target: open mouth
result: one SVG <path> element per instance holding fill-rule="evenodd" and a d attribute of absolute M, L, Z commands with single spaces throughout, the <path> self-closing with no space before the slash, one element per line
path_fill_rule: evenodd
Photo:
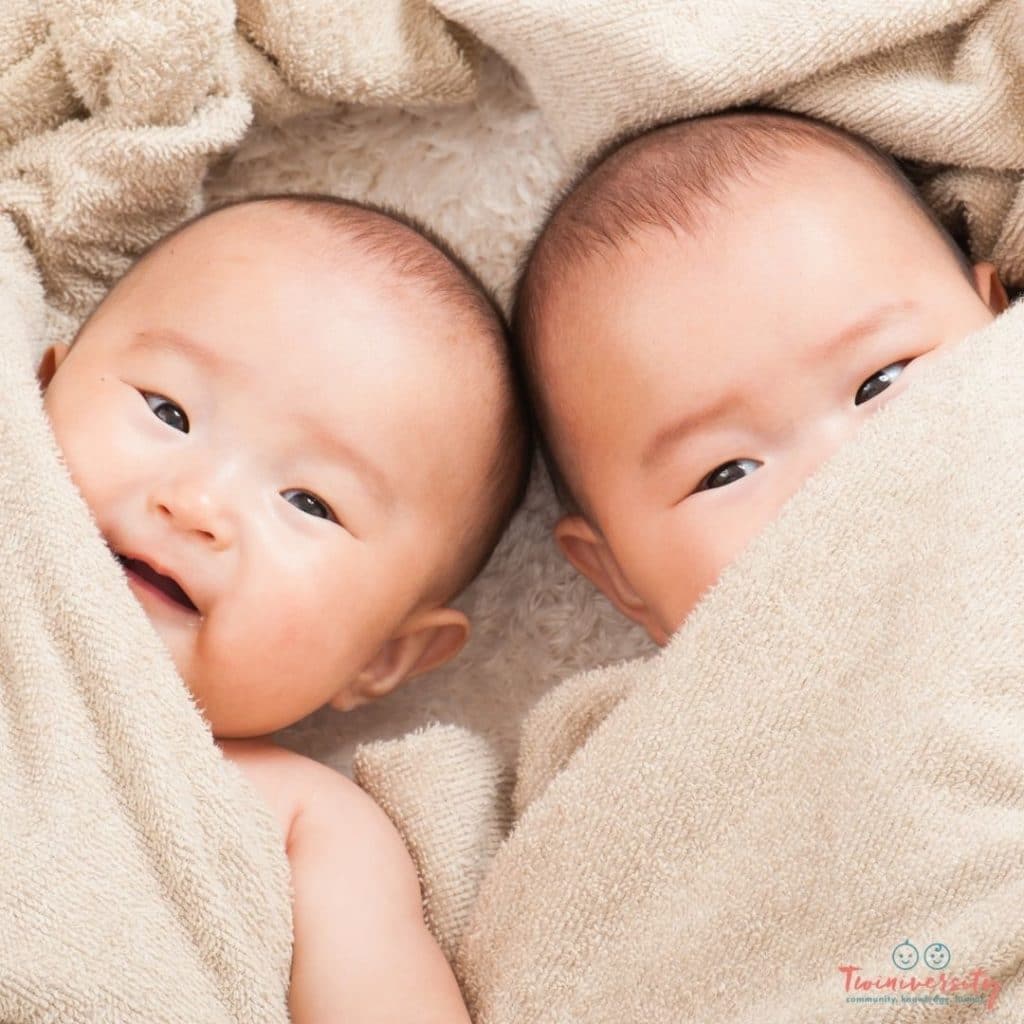
<path fill-rule="evenodd" d="M 175 580 L 156 571 L 145 562 L 115 553 L 122 566 L 129 575 L 137 578 L 175 604 L 190 612 L 198 612 L 198 609 L 186 593 Z"/>

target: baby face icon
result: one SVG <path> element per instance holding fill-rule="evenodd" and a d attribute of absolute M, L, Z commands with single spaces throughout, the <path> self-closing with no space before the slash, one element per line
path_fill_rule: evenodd
<path fill-rule="evenodd" d="M 907 939 L 903 943 L 899 944 L 893 949 L 892 956 L 893 962 L 898 969 L 903 970 L 909 970 L 917 964 L 919 959 L 919 955 L 915 946 Z"/>
<path fill-rule="evenodd" d="M 951 955 L 949 948 L 944 944 L 939 942 L 935 942 L 926 947 L 923 954 L 923 960 L 928 967 L 934 970 L 940 970 L 945 968 L 950 963 Z"/>

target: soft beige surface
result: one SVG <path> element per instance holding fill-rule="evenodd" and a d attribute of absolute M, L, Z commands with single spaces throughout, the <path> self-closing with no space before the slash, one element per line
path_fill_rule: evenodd
<path fill-rule="evenodd" d="M 508 798 L 511 781 L 487 740 L 460 727 L 436 724 L 425 730 L 394 741 L 380 741 L 356 751 L 354 774 L 374 779 L 373 796 L 390 816 L 405 823 L 405 836 L 421 877 L 426 920 L 450 961 L 455 957 L 479 881 L 509 827 Z M 436 809 L 443 805 L 448 826 L 445 842 L 436 842 Z"/>
<path fill-rule="evenodd" d="M 264 811 L 217 753 L 57 464 L 31 382 L 32 360 L 47 340 L 64 339 L 143 246 L 201 206 L 203 175 L 224 155 L 204 193 L 208 199 L 258 190 L 314 188 L 401 205 L 441 230 L 506 298 L 518 259 L 560 182 L 595 144 L 652 120 L 759 98 L 830 116 L 920 163 L 932 201 L 967 230 L 976 258 L 996 257 L 1010 282 L 1024 283 L 1020 15 L 1016 4 L 937 0 L 699 4 L 674 0 L 477 3 L 454 0 L 246 0 L 9 0 L 0 19 L 0 414 L 1 668 L 4 686 L 5 873 L 0 874 L 0 1010 L 13 1019 L 42 1019 L 75 1004 L 83 1019 L 281 1019 L 287 963 L 286 866 Z M 458 663 L 379 706 L 343 716 L 324 711 L 286 734 L 288 743 L 345 768 L 355 742 L 440 718 L 467 730 L 433 730 L 363 757 L 391 814 L 403 823 L 424 876 L 430 920 L 450 951 L 472 925 L 458 964 L 482 1020 L 508 1019 L 515 999 L 531 1012 L 546 997 L 590 999 L 593 1019 L 664 998 L 663 1009 L 701 987 L 675 936 L 650 954 L 676 957 L 658 976 L 621 969 L 616 893 L 600 865 L 622 865 L 614 849 L 656 858 L 668 804 L 654 803 L 620 844 L 613 820 L 594 833 L 579 814 L 627 807 L 621 781 L 654 770 L 659 752 L 639 730 L 616 735 L 615 765 L 589 777 L 571 753 L 628 684 L 628 668 L 602 679 L 600 704 L 588 704 L 589 676 L 551 698 L 560 709 L 525 742 L 517 798 L 531 807 L 474 898 L 510 815 L 509 780 L 523 710 L 557 679 L 650 649 L 555 558 L 547 534 L 556 509 L 540 480 L 490 568 L 462 601 L 477 623 L 473 645 Z M 768 903 L 730 904 L 732 867 L 664 859 L 665 872 L 691 870 L 699 921 L 664 914 L 687 907 L 652 897 L 650 938 L 676 919 L 699 929 L 743 919 L 743 953 L 760 947 L 774 928 L 777 971 L 795 970 L 789 954 L 809 948 Z M 813 907 L 817 924 L 867 937 L 859 915 L 886 914 L 867 898 L 852 918 L 826 904 Z M 880 850 L 855 862 L 884 875 L 909 840 L 879 832 Z M 556 892 L 549 873 L 595 864 L 583 908 L 571 877 Z M 908 931 L 912 908 L 892 867 L 894 920 Z M 473 35 L 517 65 L 518 74 L 480 53 Z M 807 995 L 808 1013 L 772 1011 L 778 1019 L 816 1019 L 822 1007 Z M 1017 945 L 1010 930 L 990 963 L 1003 966 Z M 986 934 L 967 932 L 961 955 L 982 949 Z M 734 720 L 707 709 L 710 735 Z M 872 795 L 887 781 L 865 767 L 864 783 Z M 4 985 L 22 970 L 38 971 L 25 985 Z M 820 752 L 806 736 L 789 754 Z M 404 99 L 407 109 L 373 108 Z"/>

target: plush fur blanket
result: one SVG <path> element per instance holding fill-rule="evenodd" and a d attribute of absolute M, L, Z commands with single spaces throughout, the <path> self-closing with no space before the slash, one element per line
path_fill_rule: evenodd
<path fill-rule="evenodd" d="M 405 206 L 448 236 L 503 296 L 546 201 L 583 155 L 622 129 L 754 99 L 819 114 L 870 136 L 914 164 L 931 200 L 981 258 L 995 258 L 1010 283 L 1023 283 L 1020 183 L 1024 152 L 1019 14 L 1011 1 L 865 0 L 828 9 L 809 0 L 712 6 L 675 0 L 495 4 L 470 0 L 237 0 L 12 0 L 0 21 L 0 427 L 0 721 L 5 865 L 0 871 L 0 1015 L 7 1019 L 283 1020 L 289 949 L 287 865 L 266 811 L 218 752 L 65 475 L 45 424 L 31 370 L 45 343 L 67 337 L 137 252 L 204 203 L 212 198 L 258 189 L 313 188 Z M 527 731 L 517 793 L 526 814 L 492 866 L 514 810 L 508 796 L 522 710 L 556 679 L 585 666 L 642 652 L 647 645 L 559 563 L 545 538 L 555 509 L 541 479 L 488 571 L 463 601 L 478 626 L 474 644 L 459 664 L 384 704 L 343 718 L 325 712 L 285 734 L 284 742 L 343 767 L 356 740 L 436 719 L 461 725 L 366 751 L 363 775 L 402 826 L 420 865 L 432 924 L 453 955 L 481 1019 L 508 1019 L 512 1005 L 557 1007 L 569 985 L 601 1020 L 694 991 L 686 946 L 658 980 L 615 953 L 616 892 L 590 874 L 593 912 L 576 920 L 556 915 L 549 882 L 531 859 L 578 847 L 601 869 L 601 831 L 581 846 L 587 823 L 566 818 L 565 848 L 543 800 L 572 791 L 582 805 L 611 803 L 618 773 L 575 776 L 574 748 L 617 697 L 631 670 L 573 684 L 547 704 L 568 739 L 553 745 L 541 725 Z M 1007 979 L 1016 936 L 1007 930 L 1000 955 L 950 929 L 935 937 Z M 730 921 L 722 874 L 709 863 L 695 877 L 703 922 Z M 636 825 L 629 848 L 656 856 L 667 804 Z M 620 746 L 625 774 L 641 770 L 650 750 L 641 732 Z M 774 905 L 746 903 L 756 934 L 785 927 Z M 907 845 L 880 832 L 879 873 Z M 673 918 L 652 882 L 652 923 Z M 592 983 L 598 962 L 621 986 L 613 993 Z M 898 927 L 923 943 L 909 908 Z M 460 821 L 440 813 L 454 790 Z M 482 41 L 517 69 L 480 55 Z M 964 920 L 984 916 L 980 897 L 964 911 Z M 840 909 L 819 914 L 841 930 Z M 515 922 L 510 892 L 525 894 Z M 792 968 L 779 944 L 779 970 Z"/>

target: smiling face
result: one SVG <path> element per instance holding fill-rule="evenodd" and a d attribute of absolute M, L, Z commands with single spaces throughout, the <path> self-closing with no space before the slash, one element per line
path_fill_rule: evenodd
<path fill-rule="evenodd" d="M 565 518 L 555 532 L 566 556 L 659 643 L 675 631 L 724 568 L 808 478 L 876 409 L 902 392 L 935 353 L 992 320 L 993 312 L 963 273 L 938 233 L 894 186 L 854 157 L 822 147 L 785 157 L 766 183 L 736 185 L 695 236 L 653 227 L 585 261 L 544 304 L 544 342 L 539 349 L 539 368 L 555 418 L 554 446 L 587 514 Z M 988 270 L 981 269 L 981 292 L 997 309 L 1006 298 Z"/>
<path fill-rule="evenodd" d="M 455 549 L 456 511 L 471 500 L 472 481 L 483 474 L 489 446 L 466 441 L 489 434 L 494 387 L 457 360 L 439 328 L 427 336 L 414 300 L 397 301 L 373 262 L 358 252 L 324 263 L 308 240 L 318 229 L 277 209 L 253 205 L 224 210 L 179 233 L 124 279 L 91 318 L 47 385 L 45 406 L 70 472 L 111 549 L 122 558 L 131 587 L 218 736 L 256 735 L 281 727 L 330 701 L 345 708 L 388 690 L 405 676 L 448 658 L 465 639 L 465 617 L 424 600 Z"/>
<path fill-rule="evenodd" d="M 915 966 L 918 962 L 919 957 L 918 952 L 915 946 L 907 940 L 897 945 L 893 950 L 892 959 L 895 966 L 901 970 L 908 970 Z"/>
<path fill-rule="evenodd" d="M 928 967 L 934 970 L 939 970 L 943 969 L 949 965 L 951 958 L 950 950 L 945 944 L 938 942 L 931 944 L 925 948 L 923 955 L 923 960 Z"/>

